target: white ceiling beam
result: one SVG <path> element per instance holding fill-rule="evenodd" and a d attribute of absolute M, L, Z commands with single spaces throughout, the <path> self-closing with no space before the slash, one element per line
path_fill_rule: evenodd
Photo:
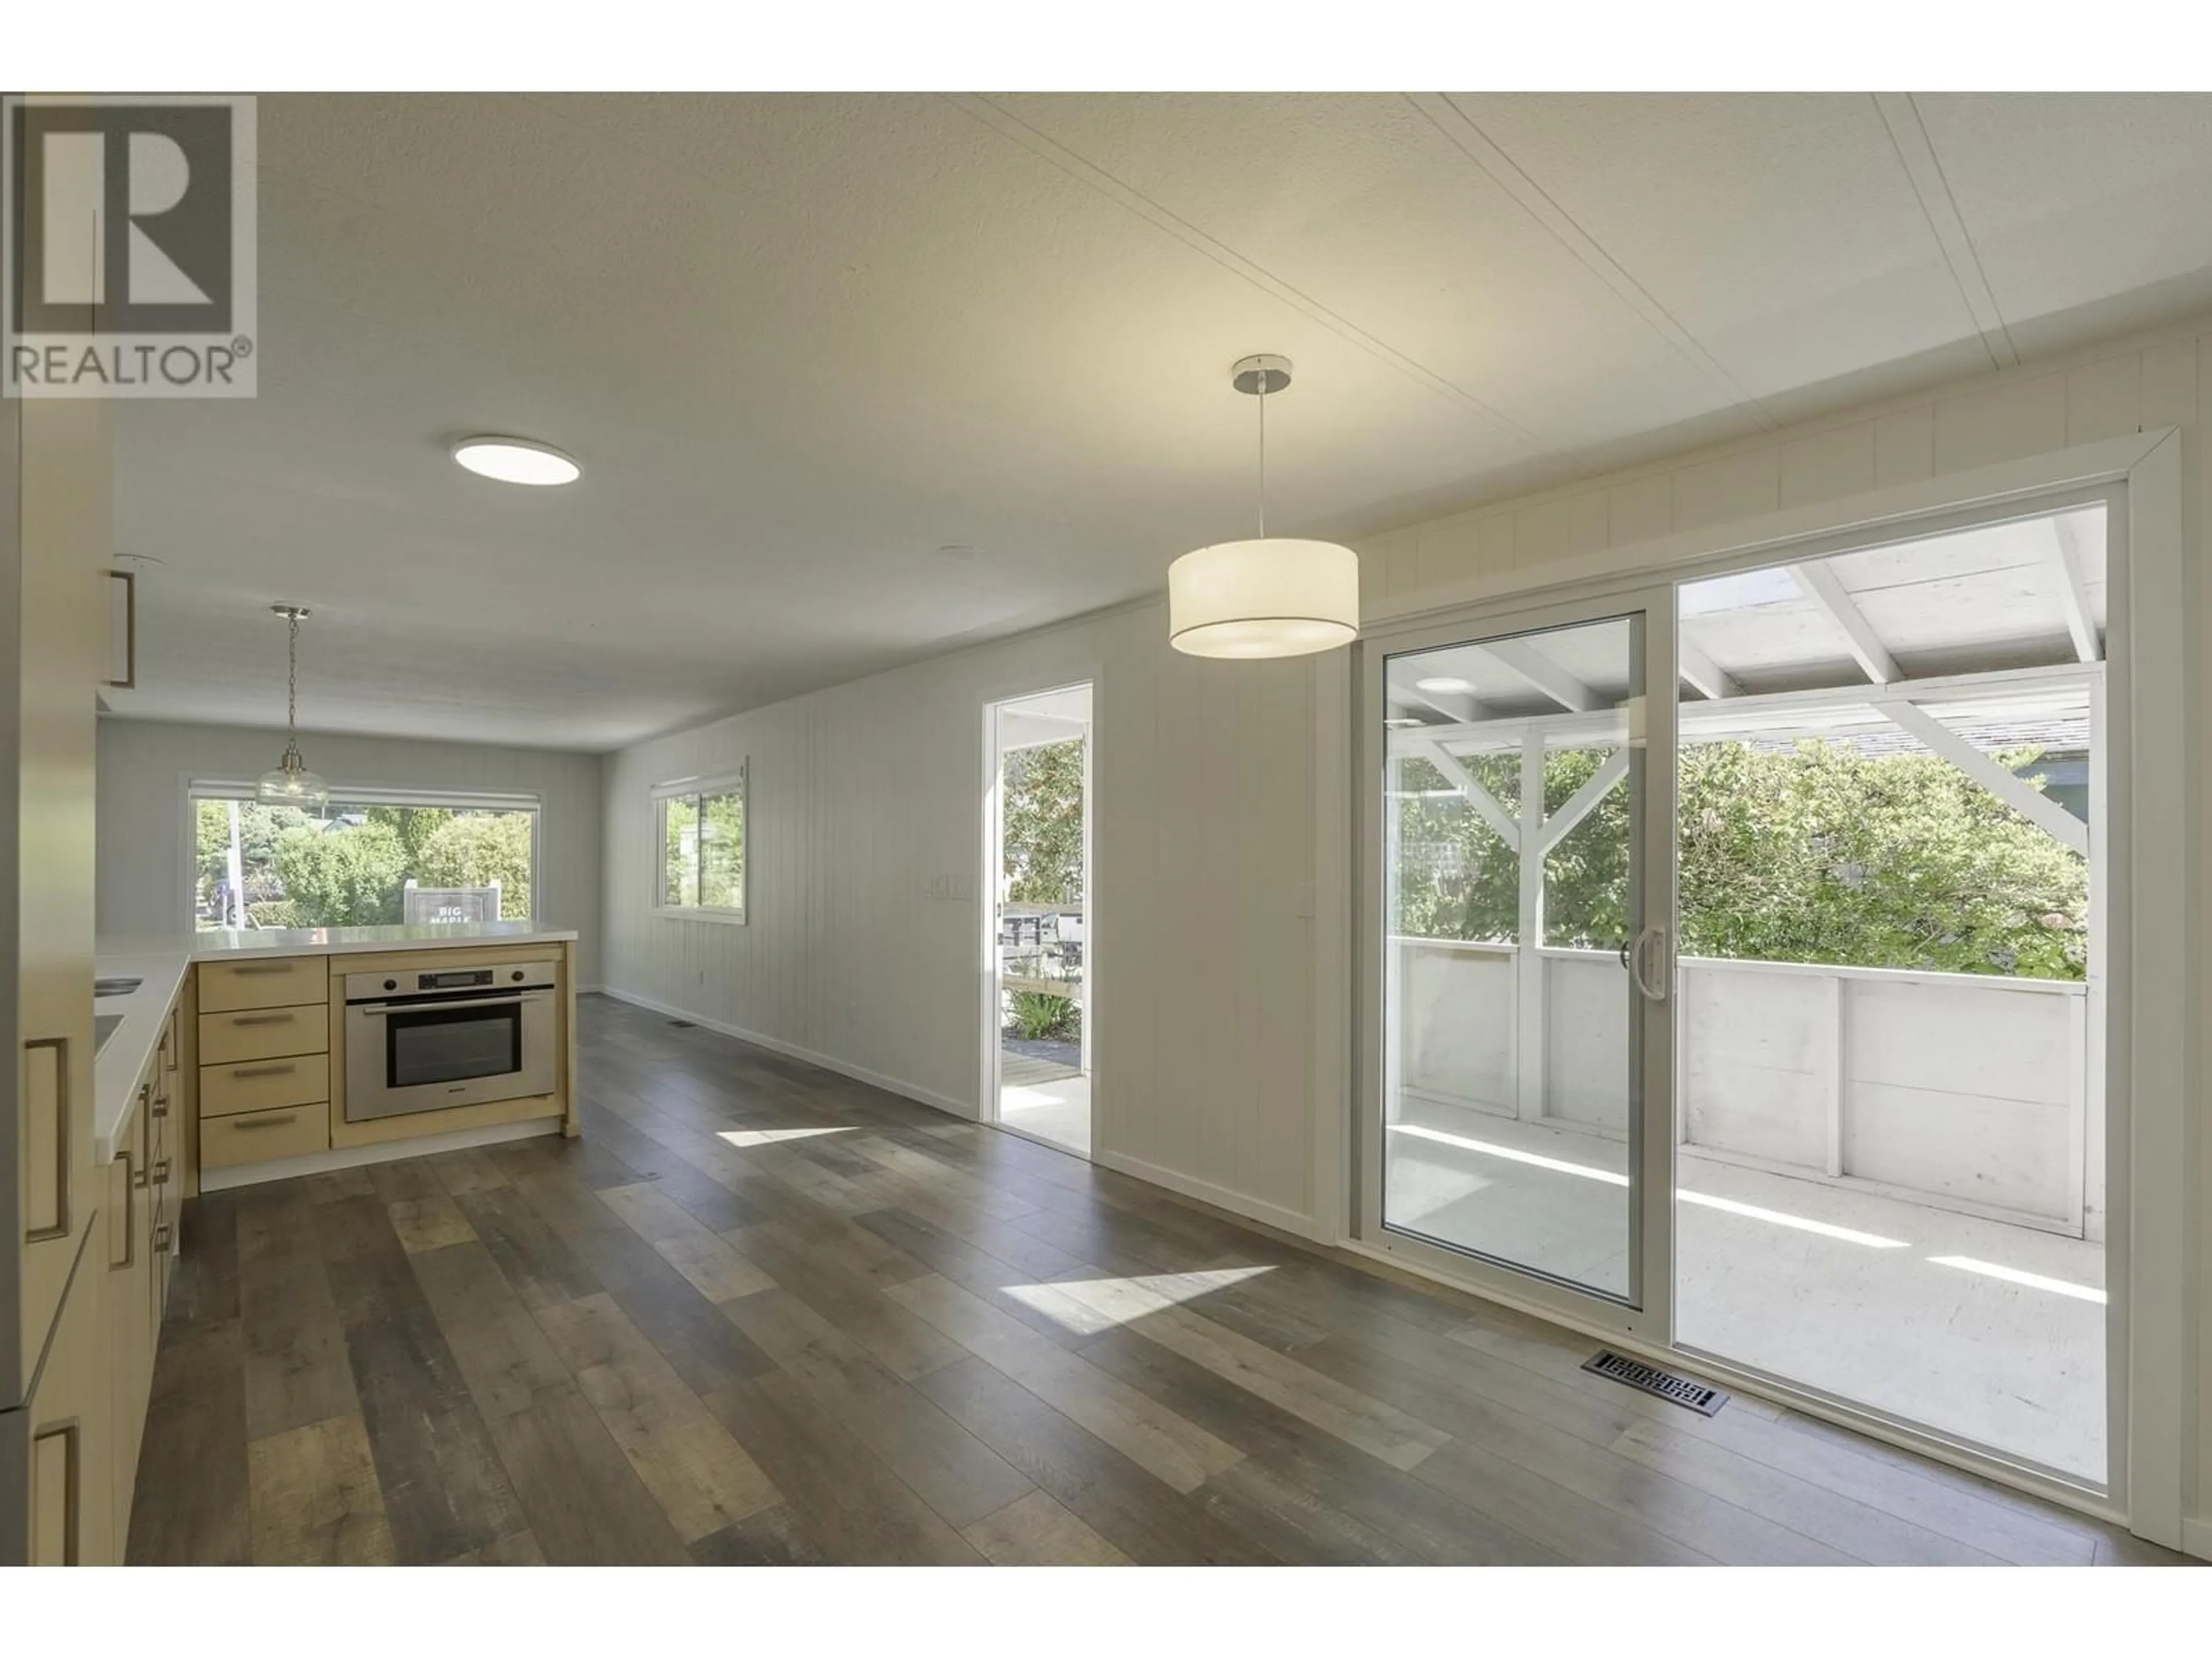
<path fill-rule="evenodd" d="M 1631 752 L 1625 748 L 1615 750 L 1560 809 L 1546 820 L 1538 838 L 1538 856 L 1547 854 L 1604 799 L 1627 774 Z"/>
<path fill-rule="evenodd" d="M 1808 562 L 1790 567 L 1793 577 L 1808 599 L 1827 614 L 1845 636 L 1849 651 L 1872 683 L 1884 685 L 1901 679 L 1895 660 L 1833 571 L 1822 562 Z"/>
<path fill-rule="evenodd" d="M 1677 641 L 1678 666 L 1680 678 L 1709 699 L 1717 700 L 1740 696 L 1741 687 L 1689 637 L 1686 623 L 1678 629 Z"/>
<path fill-rule="evenodd" d="M 1522 837 L 1520 823 L 1506 812 L 1488 790 L 1458 759 L 1449 753 L 1440 743 L 1415 744 L 1414 752 L 1437 768 L 1510 848 L 1519 849 Z"/>
<path fill-rule="evenodd" d="M 2086 663 L 2101 660 L 2103 653 L 2081 575 L 2071 526 L 2061 516 L 2044 520 L 2047 534 L 2046 556 L 2052 570 L 2060 606 L 2079 661 Z"/>
<path fill-rule="evenodd" d="M 2087 855 L 2088 826 L 2032 784 L 2008 770 L 1915 704 L 1898 700 L 1880 700 L 1873 707 L 1927 748 L 1946 759 L 2023 816 L 2078 854 Z"/>
<path fill-rule="evenodd" d="M 1469 647 L 1521 679 L 1570 712 L 1587 712 L 1598 708 L 1599 699 L 1590 687 L 1540 653 L 1526 641 L 1507 639 Z"/>

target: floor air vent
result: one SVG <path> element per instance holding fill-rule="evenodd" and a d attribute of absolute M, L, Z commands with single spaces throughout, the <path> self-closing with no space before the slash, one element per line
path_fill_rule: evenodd
<path fill-rule="evenodd" d="M 681 1019 L 671 1019 L 667 1021 L 669 1026 L 674 1029 L 694 1029 L 695 1022 Z"/>
<path fill-rule="evenodd" d="M 1723 1391 L 1607 1350 L 1601 1350 L 1583 1364 L 1582 1369 L 1622 1382 L 1710 1417 L 1717 1414 L 1729 1397 Z"/>

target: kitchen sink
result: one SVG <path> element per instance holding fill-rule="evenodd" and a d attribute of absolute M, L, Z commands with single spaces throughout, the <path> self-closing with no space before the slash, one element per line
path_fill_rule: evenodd
<path fill-rule="evenodd" d="M 95 1015 L 95 1054 L 105 1046 L 106 1042 L 124 1022 L 125 1016 L 118 1014 Z"/>
<path fill-rule="evenodd" d="M 96 998 L 129 994 L 137 991 L 143 982 L 139 977 L 100 977 L 94 980 L 94 994 Z"/>

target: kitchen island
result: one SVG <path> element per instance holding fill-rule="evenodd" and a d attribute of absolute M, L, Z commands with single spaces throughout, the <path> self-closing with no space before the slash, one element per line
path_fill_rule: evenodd
<path fill-rule="evenodd" d="M 164 938 L 100 940 L 97 952 L 101 1030 L 94 1067 L 94 1155 L 103 1166 L 125 1153 L 164 1066 L 180 1083 L 160 1104 L 176 1117 L 185 1194 L 544 1133 L 576 1133 L 573 1084 L 574 932 L 520 921 L 210 932 Z"/>

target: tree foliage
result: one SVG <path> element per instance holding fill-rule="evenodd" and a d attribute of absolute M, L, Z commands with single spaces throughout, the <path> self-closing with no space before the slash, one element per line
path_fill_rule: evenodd
<path fill-rule="evenodd" d="M 397 832 L 387 824 L 367 823 L 328 831 L 311 827 L 288 829 L 276 840 L 276 865 L 284 891 L 302 926 L 376 925 L 398 921 L 401 913 L 401 889 L 407 872 L 406 853 Z"/>
<path fill-rule="evenodd" d="M 1929 755 L 1866 756 L 1850 745 L 1809 741 L 1784 754 L 1725 741 L 1686 746 L 1680 762 L 1678 897 L 1682 951 L 1696 956 L 2079 979 L 2087 974 L 2087 866 L 1943 759 Z M 1408 935 L 1512 942 L 1519 927 L 1517 856 L 1425 760 L 1401 764 L 1402 786 L 1417 797 L 1400 800 L 1399 928 Z M 1546 857 L 1545 944 L 1612 949 L 1626 936 L 1628 790 L 1619 786 Z M 1603 762 L 1604 750 L 1551 754 L 1545 766 L 1546 810 L 1557 811 Z M 1472 757 L 1465 763 L 1510 815 L 1519 812 L 1518 756 Z M 2033 762 L 2033 751 L 1999 759 L 2014 769 Z"/>
<path fill-rule="evenodd" d="M 1041 904 L 1077 903 L 1083 901 L 1083 818 L 1084 739 L 1077 738 L 1013 750 L 1004 756 L 1002 765 L 1002 866 L 1010 902 Z"/>
<path fill-rule="evenodd" d="M 496 880 L 500 886 L 500 915 L 503 919 L 529 918 L 532 915 L 531 872 L 532 824 L 527 813 L 453 812 L 422 836 L 412 862 L 414 877 L 421 886 L 437 888 L 485 887 Z M 427 809 L 397 809 L 417 812 Z"/>

